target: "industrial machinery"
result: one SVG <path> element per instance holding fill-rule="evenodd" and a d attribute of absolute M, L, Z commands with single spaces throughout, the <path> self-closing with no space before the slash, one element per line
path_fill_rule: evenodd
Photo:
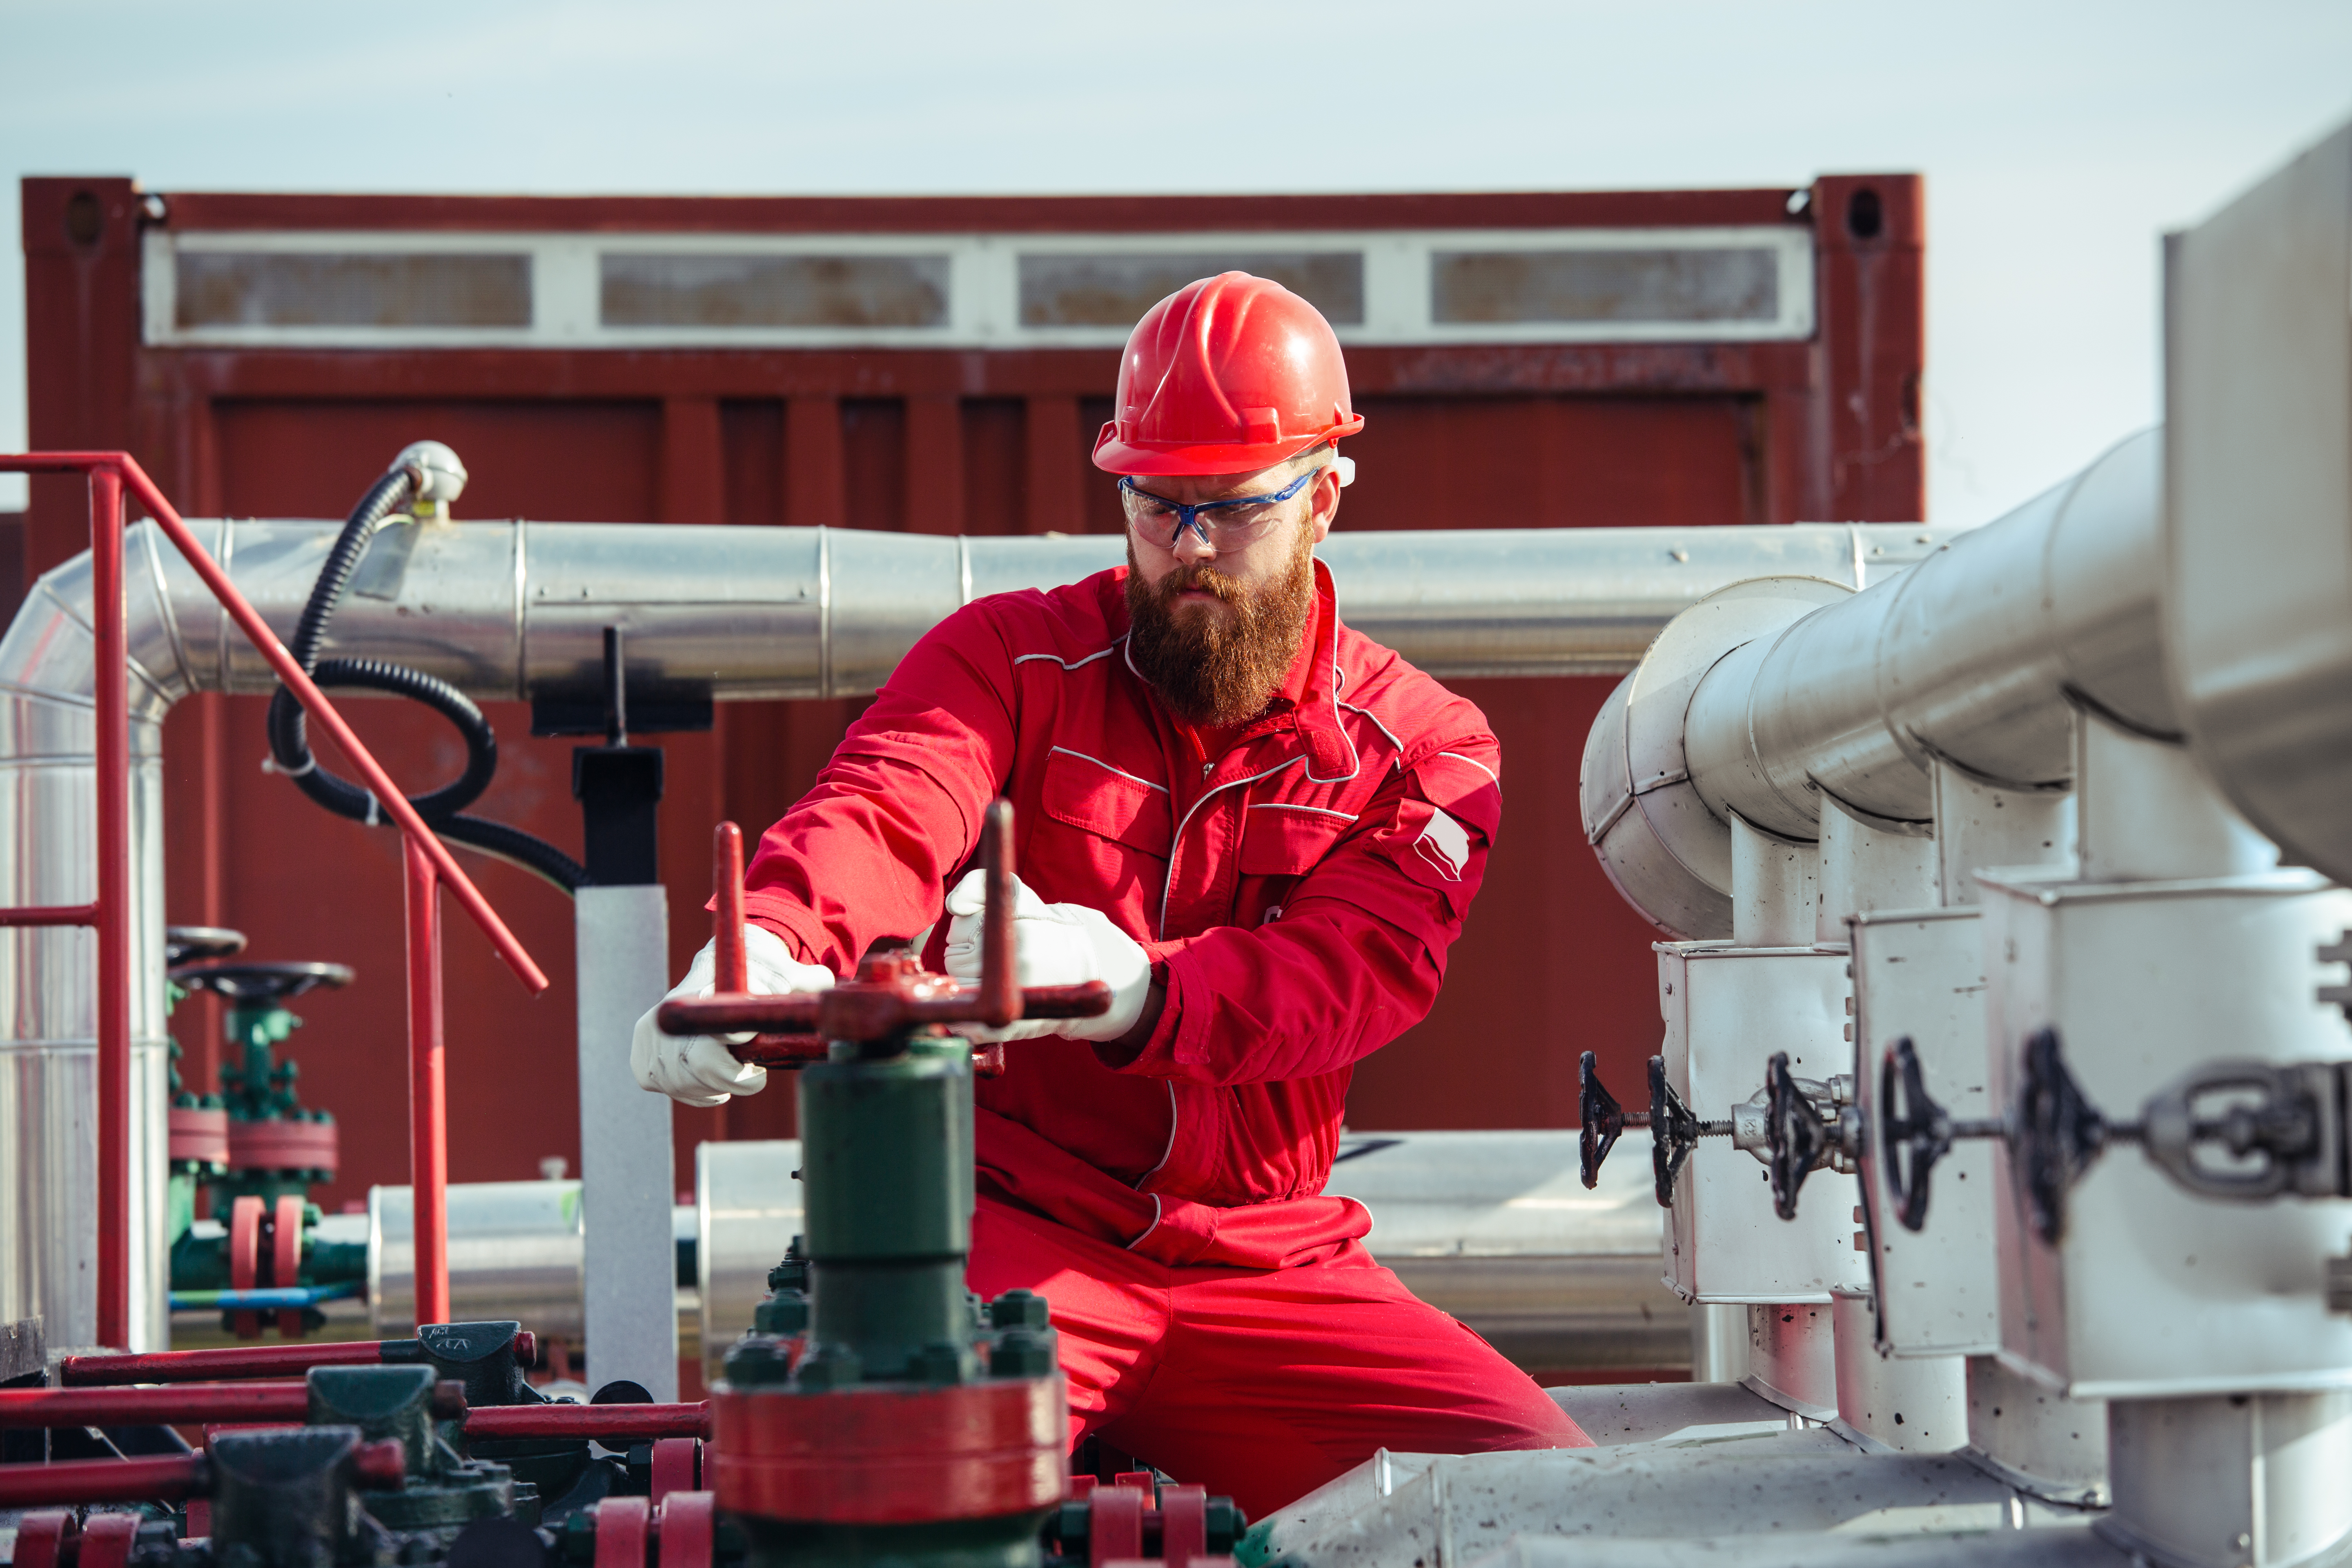
<path fill-rule="evenodd" d="M 608 711 L 607 628 L 625 626 L 628 711 L 666 703 L 869 693 L 923 630 L 973 596 L 1071 580 L 1118 560 L 1115 537 L 949 538 L 833 530 L 431 521 L 379 532 L 348 596 L 331 621 L 338 658 L 382 657 L 445 679 L 472 700 L 529 700 L 554 715 Z M 1930 553 L 1947 535 L 1914 526 L 1836 524 L 1676 531 L 1668 540 L 1634 528 L 1334 535 L 1323 552 L 1349 585 L 1349 622 L 1435 674 L 1562 674 L 1628 668 L 1664 623 L 1713 589 L 1766 572 L 1801 569 L 1864 586 Z M 95 1148 L 67 1132 L 96 1095 L 89 1057 L 92 958 L 69 931 L 26 931 L 0 943 L 0 992 L 39 994 L 42 1003 L 5 1022 L 19 1073 L 6 1085 L 8 1125 L 32 1130 L 0 1145 L 0 1209 L 51 1215 L 0 1254 L 0 1323 L 43 1318 L 50 1344 L 86 1345 L 97 1339 L 92 1280 L 75 1260 L 97 1229 Z M 671 1235 L 667 1113 L 634 1139 L 616 1118 L 662 1108 L 612 1069 L 632 1021 L 667 989 L 666 908 L 659 885 L 623 882 L 575 892 L 575 928 L 589 946 L 579 1025 L 593 1089 L 613 1089 L 618 1110 L 594 1106 L 583 1201 L 609 1219 L 606 1178 L 652 1211 L 619 1258 L 587 1272 L 623 1292 L 654 1279 L 660 1323 L 675 1310 L 641 1258 Z M 161 930 L 162 722 L 174 702 L 199 690 L 270 695 L 280 672 L 223 621 L 208 585 L 144 521 L 126 529 L 126 648 L 141 674 L 133 694 L 130 900 L 133 931 Z M 0 773 L 32 845 L 88 843 L 93 829 L 90 795 L 63 781 L 92 776 L 91 564 L 85 558 L 41 578 L 0 648 Z M 130 1137 L 139 1167 L 131 1252 L 133 1346 L 160 1346 L 167 1308 L 165 973 L 158 942 L 137 968 Z M 312 521 L 199 520 L 188 525 L 264 621 L 290 638 L 341 524 Z M 79 866 L 39 855 L 9 862 L 13 898 L 25 904 L 70 903 L 84 894 Z M 399 573 L 369 564 L 373 553 L 405 540 Z"/>
<path fill-rule="evenodd" d="M 2339 677 L 2352 592 L 2352 330 L 2343 302 L 2352 273 L 2352 131 L 2345 131 L 2168 247 L 2168 426 L 2126 442 L 2060 488 L 1879 587 L 1778 576 L 1725 588 L 1669 624 L 1594 724 L 1582 774 L 1587 836 L 1618 889 L 1656 923 L 1664 1045 L 1633 1111 L 1585 1064 L 1583 1173 L 1594 1179 L 1627 1130 L 1647 1131 L 1669 1282 L 1701 1311 L 1743 1324 L 1716 1374 L 1807 1423 L 1802 1430 L 1694 1442 L 1689 1410 L 1724 1411 L 1733 1387 L 1612 1391 L 1620 1428 L 1664 1438 L 1612 1452 L 1456 1458 L 1387 1455 L 1271 1521 L 1244 1553 L 1308 1563 L 1845 1563 L 2284 1564 L 2343 1561 L 2352 1547 L 2352 1335 L 2344 1258 L 2347 894 L 2346 727 Z"/>
<path fill-rule="evenodd" d="M 292 1339 L 323 1325 L 320 1303 L 361 1292 L 367 1279 L 365 1253 L 316 1237 L 319 1214 L 310 1196 L 312 1184 L 332 1180 L 340 1158 L 336 1124 L 327 1110 L 300 1104 L 298 1064 L 276 1052 L 303 1022 L 284 1004 L 318 986 L 341 987 L 353 978 L 349 966 L 324 963 L 243 963 L 219 956 L 174 963 L 169 973 L 173 1003 L 192 992 L 212 992 L 228 1002 L 223 1030 L 236 1059 L 219 1069 L 222 1093 L 200 1098 L 181 1092 L 173 1068 L 171 1281 L 173 1308 L 220 1308 L 225 1328 L 240 1339 L 259 1335 L 266 1309 L 281 1334 Z M 194 1188 L 205 1187 L 213 1220 L 200 1224 L 194 1217 Z M 241 934 L 223 931 L 206 944 L 216 951 L 235 936 L 234 952 L 245 946 Z M 197 943 L 175 929 L 170 949 L 182 953 Z"/>
<path fill-rule="evenodd" d="M 1694 1382 L 1559 1389 L 1593 1448 L 1460 1456 L 1384 1453 L 1255 1527 L 1178 1477 L 1073 1475 L 1047 1302 L 968 1295 L 971 1079 L 1002 1059 L 952 1026 L 1083 1013 L 1099 999 L 1013 987 L 1004 810 L 983 835 L 991 889 L 981 984 L 959 985 L 887 949 L 819 995 L 743 994 L 740 835 L 716 838 L 717 994 L 663 1005 L 663 1028 L 743 1037 L 743 1056 L 802 1074 L 799 1230 L 767 1221 L 768 1285 L 707 1405 L 678 1405 L 614 1381 L 590 1405 L 547 1403 L 525 1379 L 535 1346 L 513 1321 L 425 1324 L 415 1338 L 175 1352 L 56 1355 L 1 1397 L 0 1505 L 131 1503 L 18 1520 L 17 1561 L 597 1563 L 911 1560 L 1003 1568 L 1150 1557 L 1324 1568 L 1739 1563 L 2290 1568 L 2352 1560 L 2351 1156 L 2352 857 L 2352 128 L 2168 246 L 2166 420 L 2005 519 L 1956 538 L 1914 530 L 1724 531 L 1706 573 L 1640 535 L 1449 537 L 1442 566 L 1406 535 L 1331 541 L 1358 625 L 1436 673 L 1630 665 L 1585 747 L 1581 826 L 1614 886 L 1655 924 L 1661 1042 L 1639 1092 L 1583 1070 L 1582 1189 L 1648 1194 L 1664 1282 L 1700 1325 Z M 529 528 L 418 521 L 380 600 L 328 598 L 339 658 L 391 658 L 456 690 L 602 711 L 611 824 L 646 803 L 625 715 L 647 700 L 869 689 L 916 634 L 974 594 L 1097 565 L 1115 541 L 979 542 L 761 530 Z M 262 664 L 180 603 L 194 592 L 145 535 L 128 622 L 145 727 L 187 689 L 255 689 L 319 660 L 321 637 Z M 89 695 L 74 637 L 96 591 L 71 568 L 49 576 L 0 650 L 0 701 L 47 715 Z M 348 525 L 202 524 L 276 623 L 314 622 L 321 552 L 364 572 Z M 629 895 L 579 917 L 628 984 L 583 993 L 582 1059 L 609 1061 L 614 1023 L 660 973 L 645 884 L 598 879 L 593 856 L 573 892 Z M 92 1317 L 58 1263 L 81 1234 L 44 1214 L 29 1246 L 0 1258 L 0 1316 L 50 1304 L 76 1337 Z M 81 949 L 46 931 L 0 945 L 0 988 L 87 981 Z M 591 1189 L 578 1268 L 592 1365 L 632 1352 L 596 1305 L 603 1202 Z M 415 1187 L 415 1300 L 447 1299 L 427 1241 L 444 1189 L 430 1172 Z M 676 1228 L 667 1215 L 623 1250 L 656 1279 L 671 1334 Z M 0 1173 L 28 1192 L 80 1157 L 37 1140 Z M 19 810 L 85 838 L 78 796 L 24 784 Z M 152 1155 L 163 1121 L 160 1070 L 123 1080 Z M 61 753 L 30 721 L 1 731 L 0 769 Z M 58 1042 L 79 1016 L 48 1001 L 10 1026 Z M 160 1018 L 161 943 L 145 944 L 137 1018 Z M 10 1089 L 72 1104 L 81 1080 L 60 1068 Z M 35 867 L 13 869 L 20 905 L 62 908 Z M 387 1200 L 367 1248 L 372 1280 L 392 1268 Z M 306 1224 L 275 1188 L 273 1249 Z M 156 926 L 153 876 L 129 879 L 139 919 Z M 207 1426 L 199 1455 L 158 1423 Z M 125 809 L 152 827 L 152 778 Z M 1610 1163 L 1645 1132 L 1650 1164 Z"/>
<path fill-rule="evenodd" d="M 728 1379 L 701 1405 L 654 1405 L 632 1385 L 611 1385 L 592 1405 L 548 1404 L 526 1381 L 537 1342 L 515 1322 L 427 1325 L 409 1341 L 59 1358 L 54 1387 L 0 1388 L 0 1425 L 38 1439 L 0 1469 L 0 1509 L 46 1504 L 16 1516 L 16 1563 L 364 1564 L 592 1563 L 604 1568 L 698 1568 L 730 1561 L 1043 1564 L 1047 1525 L 1060 1554 L 1218 1566 L 1245 1522 L 1226 1500 L 1137 1471 L 1101 1487 L 1071 1484 L 1065 1394 L 1045 1298 L 1018 1289 L 983 1305 L 963 1287 L 973 1195 L 971 1078 L 999 1047 L 974 1047 L 943 1025 L 1098 1014 L 1109 1000 L 1102 984 L 1023 990 L 1013 983 L 1011 807 L 992 808 L 983 851 L 989 900 L 979 984 L 924 973 L 908 952 L 869 954 L 857 976 L 816 997 L 752 997 L 744 984 L 740 832 L 719 831 L 718 994 L 664 1005 L 662 1025 L 684 1032 L 747 1028 L 744 1057 L 805 1069 L 807 1232 L 776 1266 L 754 1329 L 727 1356 Z M 205 1426 L 202 1454 L 161 1423 Z M 97 1431 L 107 1458 L 63 1457 Z M 304 1381 L 217 1382 L 299 1369 Z"/>

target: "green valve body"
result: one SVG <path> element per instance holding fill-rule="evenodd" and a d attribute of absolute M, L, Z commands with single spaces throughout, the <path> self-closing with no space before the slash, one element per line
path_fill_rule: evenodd
<path fill-rule="evenodd" d="M 751 997 L 737 969 L 723 995 L 663 1003 L 659 1025 L 673 1034 L 813 1032 L 828 1042 L 826 1058 L 803 1069 L 800 1110 L 806 1231 L 770 1276 L 772 1289 L 714 1390 L 704 1478 L 749 1544 L 753 1568 L 1039 1568 L 1042 1527 L 1067 1490 L 1067 1399 L 1045 1298 L 1017 1289 L 983 1307 L 964 1283 L 975 1203 L 972 1046 L 944 1025 L 1019 1019 L 1033 997 L 1012 984 L 1012 808 L 1001 800 L 988 809 L 980 847 L 988 886 L 980 985 L 924 973 L 911 951 L 871 951 L 852 977 L 814 997 Z M 717 832 L 715 928 L 723 940 L 740 921 L 740 834 L 725 823 Z M 1099 985 L 1078 1001 L 1100 1012 L 1108 994 Z"/>
<path fill-rule="evenodd" d="M 972 1085 L 966 1046 L 959 1037 L 915 1037 L 902 1055 L 860 1058 L 850 1046 L 837 1046 L 832 1059 L 803 1070 L 801 1104 L 807 1257 L 812 1266 L 809 1342 L 815 1352 L 855 1355 L 865 1378 L 941 1381 L 922 1358 L 968 1350 L 976 1325 L 963 1277 L 974 1206 Z"/>

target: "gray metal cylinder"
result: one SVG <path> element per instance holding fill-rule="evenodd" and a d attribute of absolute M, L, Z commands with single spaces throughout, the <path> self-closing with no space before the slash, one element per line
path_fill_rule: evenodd
<path fill-rule="evenodd" d="M 2072 479 L 1994 523 L 1959 537 L 1890 585 L 1825 607 L 1727 653 L 1696 687 L 1684 728 L 1690 779 L 1710 811 L 1794 839 L 1814 839 L 1823 795 L 1866 816 L 1922 823 L 1933 816 L 1927 765 L 1937 759 L 1997 786 L 2047 789 L 2072 777 L 2071 705 L 2079 703 L 2147 734 L 2170 736 L 2179 729 L 2165 680 L 2158 612 L 2161 434 L 2150 430 L 2122 443 Z"/>
<path fill-rule="evenodd" d="M 47 1343 L 58 1350 L 97 1342 L 94 1247 L 97 1214 L 96 933 L 85 928 L 0 930 L 0 1322 L 42 1317 Z M 88 623 L 69 611 L 70 575 L 62 599 L 46 578 L 0 652 L 12 680 L 0 689 L 0 841 L 13 847 L 0 861 L 0 898 L 11 905 L 79 905 L 92 900 L 96 881 L 94 725 Z M 162 759 L 160 714 L 138 711 L 131 726 L 131 1019 L 130 1349 L 164 1349 L 167 1335 L 166 1181 L 168 1067 L 163 967 Z M 78 563 L 83 605 L 87 601 L 87 561 Z"/>
<path fill-rule="evenodd" d="M 2112 1542 L 2160 1563 L 2224 1568 L 2285 1568 L 2326 1556 L 2332 1562 L 2352 1539 L 2352 1490 L 2343 1481 L 2352 1464 L 2352 1390 L 2318 1393 L 2235 1394 L 2181 1399 L 2111 1401 L 2108 1406 L 2108 1450 L 2115 1506 L 2097 1529 Z"/>
<path fill-rule="evenodd" d="M 446 1188 L 449 1279 L 452 1321 L 515 1319 L 540 1334 L 577 1343 L 583 1338 L 583 1214 L 578 1180 L 453 1184 Z M 415 1330 L 413 1192 L 408 1186 L 376 1186 L 370 1190 L 368 1210 L 370 1331 L 379 1338 L 409 1336 Z"/>
<path fill-rule="evenodd" d="M 380 534 L 333 623 L 331 653 L 395 659 L 441 677 L 483 700 L 600 689 L 603 627 L 625 627 L 634 682 L 731 700 L 869 695 L 923 633 L 972 597 L 1067 583 L 1123 560 L 1121 537 L 961 538 L 822 529 L 506 521 L 436 525 Z M 1759 575 L 1809 574 L 1860 584 L 1929 555 L 1951 532 L 1908 525 L 1336 532 L 1321 547 L 1348 623 L 1438 677 L 1614 673 L 1632 668 L 1667 619 L 1724 584 Z M 276 679 L 184 563 L 142 524 L 133 559 L 146 613 L 151 704 L 160 711 L 188 690 L 268 693 Z M 271 626 L 289 637 L 340 524 L 327 521 L 246 521 L 194 524 Z M 60 586 L 60 602 L 87 603 L 86 572 Z"/>

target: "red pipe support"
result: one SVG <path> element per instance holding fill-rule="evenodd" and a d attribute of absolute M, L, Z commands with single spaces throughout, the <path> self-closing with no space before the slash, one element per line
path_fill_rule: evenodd
<path fill-rule="evenodd" d="M 117 1426 L 131 1425 L 287 1421 L 299 1424 L 309 1418 L 309 1392 L 306 1381 L 155 1386 L 0 1389 L 0 1427 Z M 453 1419 L 466 1413 L 462 1382 L 445 1380 L 436 1384 L 432 1409 L 436 1419 Z"/>
<path fill-rule="evenodd" d="M 446 1201 L 446 1078 L 438 876 L 416 837 L 404 836 L 406 925 L 414 1268 L 415 1321 L 419 1326 L 449 1321 Z"/>
<path fill-rule="evenodd" d="M 93 663 L 95 670 L 96 912 L 97 1205 L 96 1333 L 100 1345 L 130 1347 L 131 1130 L 128 670 L 125 635 L 121 474 L 111 468 L 92 470 L 89 482 L 91 523 Z"/>
<path fill-rule="evenodd" d="M 586 1405 L 556 1404 L 475 1406 L 466 1413 L 463 1430 L 469 1438 L 507 1440 L 527 1438 L 590 1438 L 635 1442 L 682 1437 L 709 1437 L 710 1418 L 707 1401 L 698 1403 Z"/>

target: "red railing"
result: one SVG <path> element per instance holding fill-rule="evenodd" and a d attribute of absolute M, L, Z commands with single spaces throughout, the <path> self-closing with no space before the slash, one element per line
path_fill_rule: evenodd
<path fill-rule="evenodd" d="M 189 531 L 177 512 L 129 453 L 55 452 L 0 456 L 0 472 L 82 473 L 89 484 L 94 639 L 97 888 L 89 905 L 0 910 L 0 927 L 94 926 L 97 933 L 98 1204 L 97 1337 L 106 1347 L 127 1348 L 129 1342 L 130 1147 L 129 737 L 123 523 L 124 491 L 139 500 L 216 600 L 362 777 L 404 833 L 404 847 L 411 1077 L 412 1170 L 417 1322 L 448 1321 L 445 1191 L 446 1154 L 438 891 L 446 887 L 533 995 L 548 988 L 548 978 L 335 709 Z"/>

